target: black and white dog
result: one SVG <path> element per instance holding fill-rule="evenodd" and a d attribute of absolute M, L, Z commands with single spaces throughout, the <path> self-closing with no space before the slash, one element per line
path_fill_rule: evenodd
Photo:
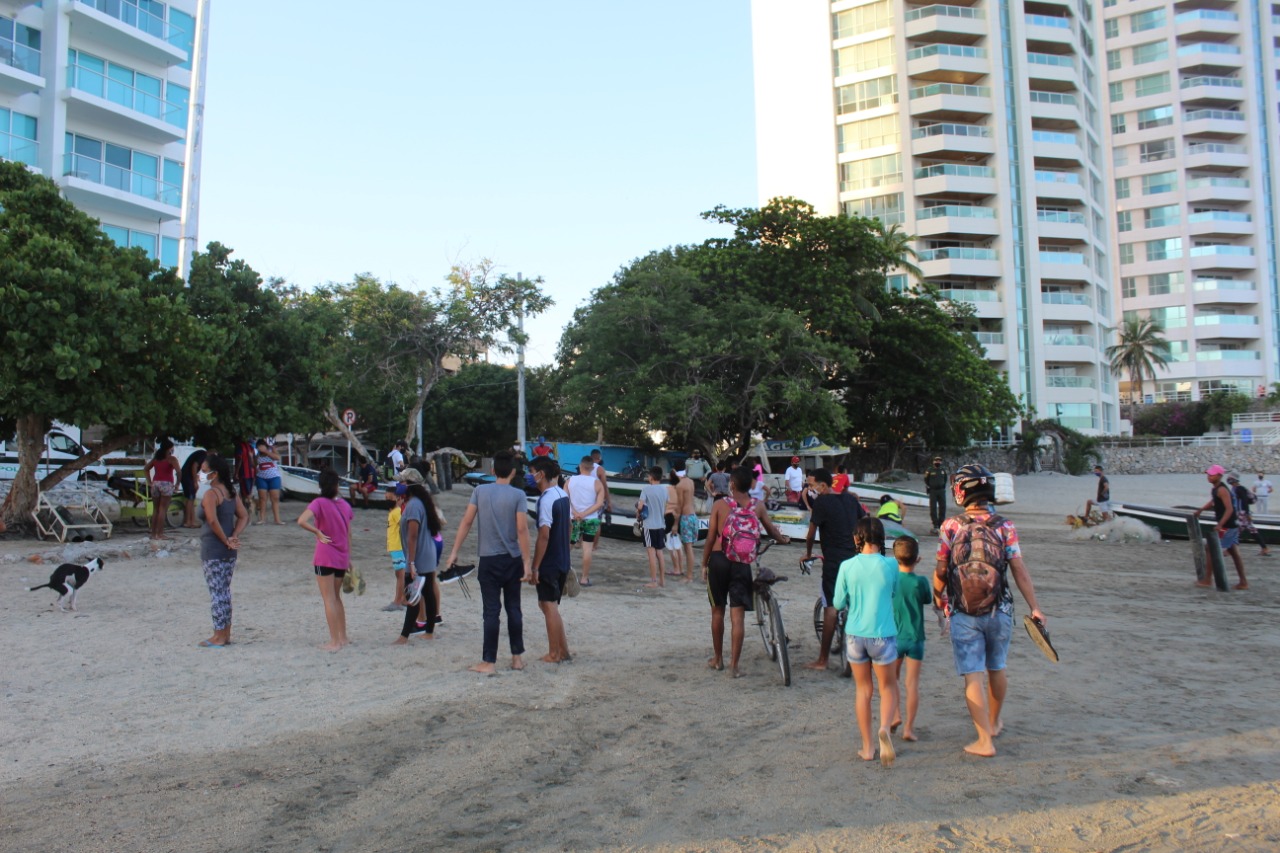
<path fill-rule="evenodd" d="M 90 575 L 102 569 L 104 561 L 100 558 L 95 558 L 83 565 L 62 564 L 53 572 L 48 583 L 28 588 L 28 592 L 48 587 L 58 592 L 60 596 L 56 603 L 60 610 L 76 611 L 75 603 L 77 591 L 88 582 Z"/>

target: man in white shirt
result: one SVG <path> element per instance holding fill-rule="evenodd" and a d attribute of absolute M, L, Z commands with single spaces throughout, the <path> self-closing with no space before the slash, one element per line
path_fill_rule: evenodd
<path fill-rule="evenodd" d="M 785 470 L 784 475 L 787 502 L 799 504 L 801 493 L 805 485 L 805 474 L 800 465 L 801 459 L 794 455 L 791 459 L 791 465 Z"/>
<path fill-rule="evenodd" d="M 1268 514 L 1268 498 L 1273 490 L 1272 484 L 1264 478 L 1264 474 L 1259 471 L 1257 481 L 1252 489 L 1256 502 L 1254 513 L 1259 515 Z"/>

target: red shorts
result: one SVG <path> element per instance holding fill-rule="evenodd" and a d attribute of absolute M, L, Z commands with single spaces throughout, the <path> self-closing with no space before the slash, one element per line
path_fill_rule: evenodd
<path fill-rule="evenodd" d="M 377 491 L 377 486 L 374 484 L 364 483 L 356 484 L 356 490 L 365 494 L 371 494 Z"/>

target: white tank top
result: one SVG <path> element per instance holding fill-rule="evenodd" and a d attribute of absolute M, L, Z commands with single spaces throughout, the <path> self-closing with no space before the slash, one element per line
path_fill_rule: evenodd
<path fill-rule="evenodd" d="M 567 486 L 572 508 L 576 512 L 583 512 L 591 507 L 596 502 L 595 493 L 595 484 L 599 482 L 598 477 L 594 475 L 586 475 L 578 474 L 569 478 Z"/>

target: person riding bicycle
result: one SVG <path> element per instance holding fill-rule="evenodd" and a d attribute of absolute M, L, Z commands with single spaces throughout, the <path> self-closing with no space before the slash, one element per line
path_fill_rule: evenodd
<path fill-rule="evenodd" d="M 730 609 L 731 625 L 731 651 L 730 672 L 735 679 L 742 676 L 739 664 L 745 629 L 745 611 L 752 603 L 752 586 L 751 563 L 754 559 L 762 529 L 782 544 L 789 543 L 789 538 L 781 533 L 766 513 L 764 505 L 749 494 L 753 480 L 753 472 L 744 466 L 735 469 L 730 476 L 730 496 L 715 503 L 710 520 L 702 557 L 702 579 L 707 585 L 711 609 L 711 627 L 714 656 L 707 662 L 710 668 L 719 671 L 724 669 L 723 656 L 724 615 L 726 603 Z"/>

